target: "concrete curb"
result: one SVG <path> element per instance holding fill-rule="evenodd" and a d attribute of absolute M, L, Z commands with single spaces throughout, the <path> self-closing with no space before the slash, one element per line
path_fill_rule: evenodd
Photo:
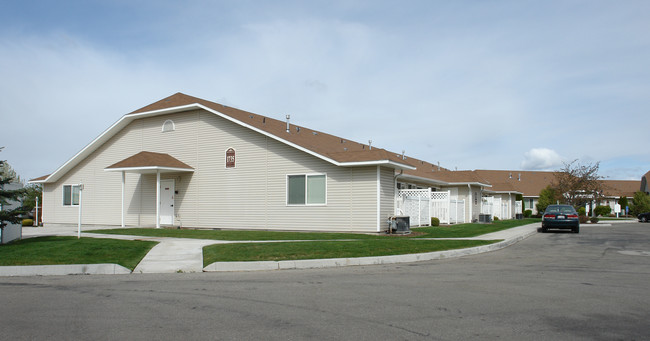
<path fill-rule="evenodd" d="M 389 264 L 408 263 L 460 257 L 499 250 L 504 248 L 538 233 L 536 229 L 493 244 L 470 248 L 426 253 L 388 256 L 351 258 L 322 259 L 306 260 L 283 261 L 245 262 L 215 262 L 205 267 L 203 271 L 210 272 L 255 271 L 326 268 L 349 266 L 376 265 Z"/>
<path fill-rule="evenodd" d="M 63 275 L 80 275 L 103 274 L 130 274 L 131 270 L 116 264 L 72 264 L 68 265 L 42 265 L 20 266 L 0 266 L 0 276 L 40 276 Z"/>

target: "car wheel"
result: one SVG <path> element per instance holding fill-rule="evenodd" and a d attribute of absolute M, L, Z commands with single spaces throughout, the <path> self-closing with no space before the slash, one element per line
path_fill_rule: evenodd
<path fill-rule="evenodd" d="M 646 218 L 645 216 L 641 218 L 641 222 L 647 222 L 648 221 L 647 216 Z"/>
<path fill-rule="evenodd" d="M 542 226 L 541 231 L 543 233 L 545 233 L 549 230 L 544 226 Z"/>
<path fill-rule="evenodd" d="M 579 226 L 577 226 L 572 229 L 574 233 L 579 233 Z"/>

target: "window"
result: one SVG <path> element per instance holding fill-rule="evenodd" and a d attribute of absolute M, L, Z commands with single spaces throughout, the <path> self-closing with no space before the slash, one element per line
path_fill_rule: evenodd
<path fill-rule="evenodd" d="M 313 175 L 288 175 L 287 180 L 287 205 L 322 205 L 326 204 L 326 175 L 322 174 L 315 174 Z"/>
<path fill-rule="evenodd" d="M 63 188 L 63 205 L 66 206 L 78 206 L 79 204 L 79 185 L 64 185 Z"/>
<path fill-rule="evenodd" d="M 163 123 L 162 128 L 162 132 L 167 132 L 176 130 L 175 129 L 175 125 L 173 121 L 171 120 L 167 120 Z"/>

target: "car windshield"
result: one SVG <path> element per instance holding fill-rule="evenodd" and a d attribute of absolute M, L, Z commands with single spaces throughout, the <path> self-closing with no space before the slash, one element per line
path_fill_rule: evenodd
<path fill-rule="evenodd" d="M 569 206 L 549 206 L 546 211 L 548 213 L 564 213 L 568 214 L 570 213 L 574 213 L 574 211 L 573 207 Z"/>

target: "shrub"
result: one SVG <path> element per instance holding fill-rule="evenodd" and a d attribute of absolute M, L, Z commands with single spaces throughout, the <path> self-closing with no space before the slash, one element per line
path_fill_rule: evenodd
<path fill-rule="evenodd" d="M 438 218 L 434 217 L 432 217 L 431 220 L 431 226 L 439 226 L 440 224 L 440 220 Z"/>
<path fill-rule="evenodd" d="M 530 218 L 532 215 L 532 210 L 528 209 L 529 210 L 525 210 L 523 214 L 525 218 Z"/>
<path fill-rule="evenodd" d="M 589 221 L 589 218 L 585 215 L 581 215 L 580 214 L 579 219 L 580 224 L 588 223 L 586 222 Z"/>
<path fill-rule="evenodd" d="M 590 220 L 591 223 L 598 223 L 599 219 L 596 217 L 591 217 Z"/>
<path fill-rule="evenodd" d="M 610 214 L 611 212 L 611 207 L 609 206 L 603 206 L 599 205 L 594 209 L 594 213 L 598 216 L 606 216 Z"/>
<path fill-rule="evenodd" d="M 582 206 L 580 207 L 579 207 L 577 211 L 579 216 L 586 216 L 586 208 Z"/>
<path fill-rule="evenodd" d="M 34 223 L 32 219 L 23 219 L 22 222 L 22 226 L 33 226 Z"/>
<path fill-rule="evenodd" d="M 500 219 L 496 216 L 494 216 L 493 219 L 493 221 L 497 221 Z"/>

